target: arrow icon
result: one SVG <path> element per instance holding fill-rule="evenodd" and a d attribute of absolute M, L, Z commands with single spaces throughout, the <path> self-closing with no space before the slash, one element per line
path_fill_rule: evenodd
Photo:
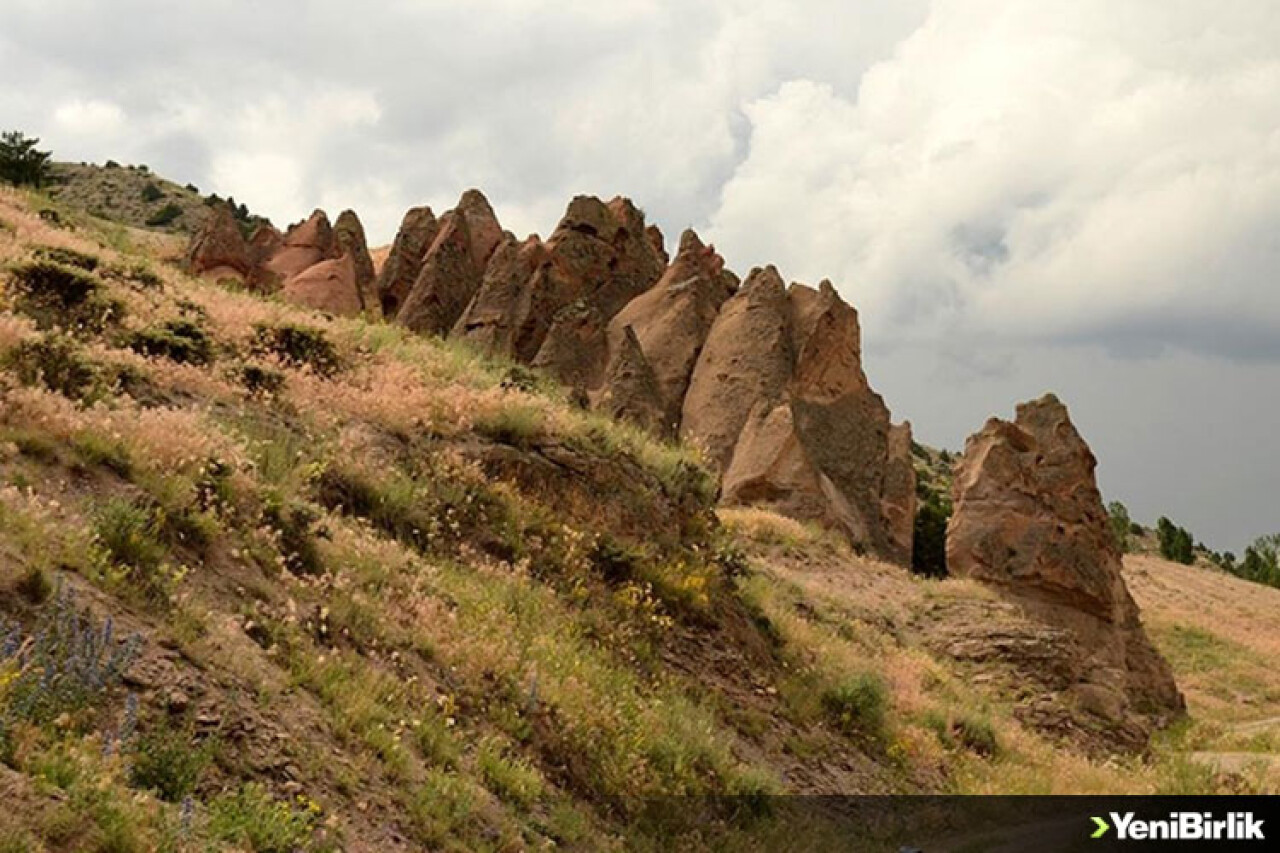
<path fill-rule="evenodd" d="M 1093 833 L 1090 837 L 1093 839 L 1098 839 L 1111 829 L 1107 822 L 1103 819 L 1095 816 L 1091 818 L 1098 828 Z"/>

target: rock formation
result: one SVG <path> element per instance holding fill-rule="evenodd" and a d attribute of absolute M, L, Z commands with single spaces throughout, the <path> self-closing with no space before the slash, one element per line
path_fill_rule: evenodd
<path fill-rule="evenodd" d="M 327 216 L 322 210 L 315 210 L 308 219 L 289 228 L 285 234 L 282 246 L 265 262 L 265 270 L 284 282 L 321 261 L 339 257 L 340 252 Z"/>
<path fill-rule="evenodd" d="M 280 291 L 281 297 L 289 302 L 340 316 L 358 316 L 364 308 L 358 287 L 358 275 L 354 260 L 350 255 L 344 253 L 341 257 L 324 260 L 308 267 L 285 281 Z"/>
<path fill-rule="evenodd" d="M 373 260 L 369 251 L 363 226 L 354 211 L 346 210 L 340 214 L 333 227 L 335 242 L 340 253 L 351 258 L 355 286 L 360 309 L 372 308 L 377 306 L 374 291 L 375 270 Z"/>
<path fill-rule="evenodd" d="M 738 292 L 721 308 L 695 367 L 683 405 L 681 436 L 705 449 L 710 459 L 723 473 L 722 500 L 728 504 L 763 504 L 792 517 L 813 520 L 842 531 L 852 542 L 885 559 L 902 564 L 910 562 L 915 482 L 910 457 L 909 426 L 892 428 L 887 407 L 868 384 L 861 367 L 860 336 L 857 315 L 826 281 L 816 290 L 800 284 L 786 288 L 775 268 L 754 269 Z"/>
<path fill-rule="evenodd" d="M 192 274 L 215 280 L 226 277 L 233 277 L 245 282 L 252 274 L 255 267 L 249 244 L 245 240 L 229 205 L 220 203 L 213 206 L 202 226 L 194 236 L 186 254 L 187 267 Z"/>
<path fill-rule="evenodd" d="M 989 584 L 1020 605 L 1029 616 L 1070 638 L 1052 645 L 1060 660 L 1054 666 L 1066 674 L 1063 684 L 1070 709 L 1102 718 L 1121 743 L 1143 744 L 1151 728 L 1182 709 L 1183 703 L 1167 664 L 1149 642 L 1121 573 L 1121 557 L 1113 540 L 1094 476 L 1096 459 L 1071 422 L 1066 407 L 1052 394 L 1018 406 L 1014 423 L 991 418 L 980 432 L 969 438 L 953 484 L 953 514 L 947 530 L 947 560 L 951 572 Z"/>
<path fill-rule="evenodd" d="M 662 274 L 665 263 L 651 241 L 641 213 L 630 201 L 618 197 L 606 204 L 593 197 L 577 196 L 545 245 L 534 236 L 515 252 L 508 250 L 493 258 L 475 297 L 455 327 L 454 334 L 496 352 L 527 363 L 540 363 L 560 379 L 588 370 L 587 360 L 602 365 L 607 359 L 603 339 L 582 355 L 584 362 L 566 366 L 558 355 L 576 347 L 583 329 L 573 318 L 558 316 L 567 309 L 575 313 L 594 308 L 606 323 L 633 298 L 648 289 Z M 548 354 L 538 358 L 545 344 Z"/>
<path fill-rule="evenodd" d="M 475 189 L 464 192 L 456 208 L 447 212 L 438 220 L 435 237 L 422 257 L 419 271 L 395 315 L 397 321 L 416 331 L 439 335 L 447 334 L 474 297 L 491 256 L 505 237 L 487 199 Z"/>
<path fill-rule="evenodd" d="M 705 246 L 691 229 L 682 234 L 678 255 L 656 284 L 627 304 L 610 322 L 608 332 L 608 348 L 611 353 L 618 352 L 628 327 L 633 331 L 658 383 L 663 403 L 662 429 L 669 430 L 679 426 L 683 403 L 695 365 L 722 305 L 738 289 L 736 277 L 724 270 L 724 261 L 713 248 Z"/>
<path fill-rule="evenodd" d="M 439 228 L 436 218 L 430 207 L 416 207 L 409 210 L 404 216 L 389 253 L 376 282 L 376 290 L 385 317 L 394 317 L 410 291 L 420 272 L 426 251 L 434 241 Z"/>
<path fill-rule="evenodd" d="M 670 428 L 664 423 L 666 414 L 664 400 L 655 374 L 645 356 L 635 333 L 629 326 L 623 330 L 622 340 L 608 367 L 603 388 L 594 407 L 616 418 L 628 420 L 654 433 L 661 434 Z"/>

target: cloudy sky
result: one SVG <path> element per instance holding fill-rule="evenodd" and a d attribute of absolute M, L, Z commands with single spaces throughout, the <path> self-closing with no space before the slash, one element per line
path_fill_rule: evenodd
<path fill-rule="evenodd" d="M 1236 549 L 1280 524 L 1280 5 L 1269 0 L 811 0 L 548 2 L 535 0 L 331 2 L 6 0 L 0 3 L 0 123 L 36 134 L 63 159 L 146 163 L 169 178 L 238 198 L 283 224 L 317 208 L 359 210 L 374 241 L 389 241 L 403 209 L 418 203 L 444 209 L 468 186 L 482 187 L 512 231 L 547 233 L 575 193 L 631 195 L 673 240 L 688 225 L 714 241 L 736 271 L 771 261 L 791 280 L 830 279 L 862 312 L 868 373 L 897 416 L 911 419 L 921 440 L 955 449 L 991 414 L 1011 415 L 1014 402 L 1053 389 L 1063 397 L 1099 458 L 1102 489 L 1145 521 L 1168 513 L 1214 547 Z"/>

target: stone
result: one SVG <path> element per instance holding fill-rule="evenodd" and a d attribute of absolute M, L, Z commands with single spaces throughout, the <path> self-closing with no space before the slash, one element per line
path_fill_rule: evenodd
<path fill-rule="evenodd" d="M 657 379 L 663 402 L 663 426 L 665 431 L 678 428 L 684 399 L 695 365 L 722 305 L 733 293 L 737 283 L 723 276 L 724 261 L 712 247 L 705 246 L 691 229 L 683 234 L 676 258 L 655 285 L 629 302 L 609 323 L 608 350 L 617 353 L 627 328 L 632 330 Z"/>
<path fill-rule="evenodd" d="M 288 279 L 283 285 L 280 291 L 281 298 L 288 302 L 339 316 L 355 317 L 361 314 L 363 307 L 357 283 L 357 275 L 353 258 L 345 254 L 339 258 L 324 260 L 309 267 Z"/>
<path fill-rule="evenodd" d="M 1066 692 L 1073 710 L 1099 717 L 1126 736 L 1126 746 L 1141 746 L 1146 734 L 1183 711 L 1184 702 L 1167 663 L 1150 642 L 1121 573 L 1121 556 L 1113 539 L 1095 478 L 1096 458 L 1071 421 L 1066 407 L 1052 393 L 1018 406 L 1014 422 L 993 418 L 968 441 L 953 480 L 953 513 L 947 529 L 947 559 L 950 572 L 989 584 L 1037 620 L 1070 633 L 1075 644 L 1060 644 L 1076 676 Z"/>
<path fill-rule="evenodd" d="M 361 309 L 379 308 L 374 292 L 375 270 L 363 227 L 357 215 L 351 210 L 344 210 L 335 221 L 333 228 L 335 242 L 340 253 L 348 255 L 352 260 L 355 277 L 355 284 L 360 303 Z"/>
<path fill-rule="evenodd" d="M 607 369 L 602 391 L 594 407 L 616 418 L 629 421 L 655 434 L 661 435 L 669 428 L 665 421 L 665 405 L 657 379 L 641 348 L 634 331 L 628 326 L 623 332 L 622 340 Z"/>
<path fill-rule="evenodd" d="M 447 334 L 471 301 L 480 284 L 482 271 L 476 262 L 467 218 L 455 210 L 442 216 L 436 239 L 428 249 L 419 274 L 396 316 L 396 321 L 417 332 L 438 335 Z"/>
<path fill-rule="evenodd" d="M 201 228 L 194 234 L 186 255 L 186 264 L 190 274 L 215 280 L 224 277 L 235 277 L 244 282 L 252 276 L 255 266 L 250 250 L 229 205 L 220 202 L 211 208 Z"/>
<path fill-rule="evenodd" d="M 430 207 L 413 207 L 405 214 L 382 268 L 379 272 L 375 287 L 384 316 L 394 318 L 420 273 L 426 251 L 435 240 L 439 225 Z"/>
<path fill-rule="evenodd" d="M 332 227 L 324 211 L 316 209 L 309 218 L 293 226 L 285 233 L 282 244 L 265 263 L 265 270 L 280 280 L 286 282 L 292 277 L 325 260 L 336 258 L 340 255 Z"/>

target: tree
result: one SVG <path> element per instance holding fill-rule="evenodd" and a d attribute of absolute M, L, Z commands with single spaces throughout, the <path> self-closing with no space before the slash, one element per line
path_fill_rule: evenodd
<path fill-rule="evenodd" d="M 928 488 L 924 483 L 920 483 L 916 491 L 920 499 L 914 523 L 912 569 L 914 573 L 935 578 L 947 577 L 948 572 L 946 558 L 946 530 L 952 510 L 951 502 L 943 495 Z"/>
<path fill-rule="evenodd" d="M 10 131 L 0 134 L 0 179 L 15 186 L 28 185 L 39 188 L 48 177 L 49 161 L 52 152 L 37 150 L 39 139 L 27 137 L 19 131 Z"/>
<path fill-rule="evenodd" d="M 1194 561 L 1194 539 L 1190 532 L 1172 522 L 1166 517 L 1161 517 L 1157 523 L 1157 534 L 1161 556 L 1165 559 L 1189 565 Z"/>
<path fill-rule="evenodd" d="M 1132 522 L 1126 506 L 1117 500 L 1107 504 L 1108 519 L 1116 545 L 1122 553 L 1127 553 L 1129 549 L 1129 538 Z"/>
<path fill-rule="evenodd" d="M 1258 538 L 1253 544 L 1246 549 L 1245 555 L 1239 566 L 1237 574 L 1248 580 L 1280 588 L 1280 533 Z"/>

